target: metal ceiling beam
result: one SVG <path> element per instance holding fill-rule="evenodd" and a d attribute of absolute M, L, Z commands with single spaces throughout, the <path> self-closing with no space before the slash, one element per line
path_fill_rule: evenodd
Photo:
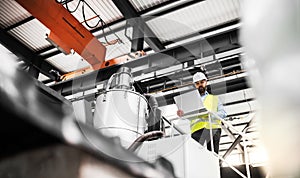
<path fill-rule="evenodd" d="M 131 3 L 127 0 L 113 0 L 114 3 L 124 16 L 126 20 L 128 20 L 133 19 L 136 23 L 137 24 L 141 24 L 138 29 L 144 34 L 144 39 L 147 43 L 153 50 L 157 52 L 162 50 L 165 49 L 165 48 L 158 38 L 157 37 L 152 30 L 145 22 L 140 16 Z"/>
<path fill-rule="evenodd" d="M 202 70 L 199 68 L 195 68 L 193 69 L 184 71 L 180 70 L 176 71 L 172 71 L 172 73 L 176 72 L 175 74 L 167 75 L 165 75 L 161 77 L 152 77 L 152 79 L 146 79 L 148 80 L 144 82 L 142 81 L 136 81 L 136 84 L 138 88 L 136 88 L 137 91 L 143 93 L 147 93 L 164 92 L 172 89 L 176 89 L 178 85 L 179 87 L 177 88 L 183 88 L 179 86 L 183 83 L 185 87 L 187 85 L 186 84 L 191 82 L 191 76 L 198 72 Z M 213 91 L 211 91 L 215 94 L 222 94 L 225 90 L 226 89 L 222 88 L 221 84 L 214 84 L 213 87 Z M 243 79 L 241 78 L 234 83 L 231 81 L 226 81 L 231 85 L 241 84 L 247 82 Z M 217 74 L 216 77 L 221 75 L 219 70 L 218 76 Z M 210 92 L 211 90 L 210 85 L 208 89 Z M 225 72 L 223 73 L 229 75 L 229 72 L 225 73 Z M 231 68 L 235 70 L 235 67 Z M 233 70 L 229 71 L 232 72 Z"/>
<path fill-rule="evenodd" d="M 199 3 L 205 0 L 184 0 L 186 1 L 182 1 L 182 3 L 168 9 L 163 11 L 158 12 L 153 14 L 152 17 L 156 18 L 157 17 L 168 14 L 169 13 L 173 12 L 177 10 L 179 10 L 192 5 Z"/>
<path fill-rule="evenodd" d="M 143 30 L 140 30 L 140 28 L 143 28 L 143 24 L 144 25 L 141 20 L 142 19 L 137 19 L 135 23 L 132 26 L 133 29 L 131 43 L 131 52 L 133 52 L 140 51 L 144 49 L 144 37 Z"/>
<path fill-rule="evenodd" d="M 230 25 L 237 24 L 239 21 L 239 19 L 237 19 L 219 26 L 215 27 L 205 30 L 198 32 L 197 33 L 182 37 L 179 38 L 168 42 L 163 43 L 163 46 L 169 45 L 178 41 L 192 37 L 219 29 Z M 108 35 L 110 35 L 118 31 L 125 29 L 125 25 L 112 30 L 110 30 L 104 34 L 101 34 L 96 36 L 98 39 Z M 176 9 L 178 10 L 182 8 L 188 7 L 188 5 L 192 5 L 197 2 L 195 2 L 193 3 L 189 1 L 187 1 L 177 6 L 179 7 Z M 126 18 L 122 18 L 108 24 L 103 28 L 107 28 L 110 27 L 110 26 L 124 21 L 125 19 Z M 151 15 L 155 17 L 157 16 L 161 13 L 162 13 L 166 14 L 172 12 L 168 9 L 165 9 L 161 11 L 153 14 Z M 102 30 L 102 27 L 98 27 L 96 28 L 91 30 L 92 33 L 98 32 L 98 31 Z M 140 12 L 139 13 L 140 15 L 144 14 L 148 12 L 147 9 Z M 160 7 L 162 6 L 157 5 L 150 9 L 155 10 Z M 145 18 L 144 20 L 145 22 L 151 19 L 152 18 Z M 55 47 L 53 46 L 51 47 L 49 47 L 48 50 L 54 49 Z M 149 51 L 150 49 L 151 48 L 147 48 L 143 50 L 145 51 Z M 174 0 L 172 3 L 176 2 L 177 0 L 176 1 Z M 44 50 L 40 52 L 46 52 Z M 57 50 L 59 54 L 61 52 Z M 51 54 L 53 55 L 57 54 L 55 53 Z M 171 4 L 171 0 L 170 3 Z"/>
<path fill-rule="evenodd" d="M 194 60 L 208 56 L 214 55 L 214 50 L 217 50 L 225 46 L 230 46 L 234 48 L 238 48 L 238 30 L 237 29 L 230 31 L 219 34 L 209 38 L 196 40 L 192 42 L 164 50 L 158 53 L 151 54 L 140 58 L 137 60 L 133 60 L 123 64 L 127 67 L 139 69 L 132 73 L 134 77 L 170 67 L 171 66 L 184 63 L 189 61 Z M 70 80 L 60 82 L 50 86 L 57 91 L 60 91 L 62 95 L 66 96 L 77 92 L 84 91 L 89 89 L 93 89 L 98 84 L 102 81 L 106 80 L 122 66 L 120 65 L 116 65 L 108 68 L 97 70 L 83 76 L 80 76 Z"/>
<path fill-rule="evenodd" d="M 228 103 L 222 105 L 227 106 L 228 106 L 241 103 L 246 102 L 254 101 L 256 98 L 246 98 L 248 99 L 244 99 L 239 101 L 235 101 Z"/>
<path fill-rule="evenodd" d="M 152 14 L 153 17 L 158 16 L 161 14 L 166 14 L 174 11 L 175 10 L 179 10 L 179 9 L 187 7 L 201 1 L 185 1 L 185 2 L 173 7 L 170 9 L 165 9 L 159 12 Z M 138 12 L 139 15 L 142 15 L 151 11 L 162 7 L 179 1 L 180 0 L 175 0 L 171 1 L 167 1 L 149 8 Z M 21 21 L 6 28 L 5 30 L 10 30 L 24 24 L 34 19 L 36 19 L 32 16 L 29 17 Z M 112 25 L 116 24 L 125 20 L 125 18 L 121 18 L 108 24 L 103 28 L 106 28 Z M 116 30 L 110 31 L 107 33 L 97 36 L 97 38 L 100 38 L 104 36 L 104 35 L 108 35 L 113 33 L 113 31 L 117 31 L 121 30 L 125 28 L 125 26 L 122 26 Z M 39 54 L 55 48 L 53 45 L 46 48 L 36 52 L 38 54 Z M 91 30 L 92 33 L 99 32 L 97 31 L 102 30 L 102 27 L 98 27 Z M 59 53 L 61 53 L 62 52 L 58 50 L 54 53 L 53 54 L 52 52 L 50 57 Z M 167 43 L 162 45 L 164 45 L 164 46 L 171 43 Z M 146 51 L 147 51 L 147 49 L 143 49 Z M 147 21 L 147 19 L 144 20 Z"/>
<path fill-rule="evenodd" d="M 216 86 L 215 85 L 214 90 L 213 94 L 218 95 L 232 92 L 249 88 L 249 86 L 245 80 L 244 76 L 243 78 L 240 78 L 229 80 L 225 82 L 221 82 L 222 84 L 223 85 Z M 173 104 L 175 103 L 173 98 L 178 95 L 183 94 L 181 93 L 188 92 L 194 90 L 193 87 L 192 89 L 188 89 L 180 92 L 175 92 L 161 96 L 157 97 L 157 101 L 159 106 L 163 106 Z M 208 86 L 208 92 L 212 93 L 210 90 L 211 86 Z M 228 115 L 228 117 L 234 116 L 232 115 Z M 215 93 L 216 90 L 219 93 Z M 219 84 L 221 83 L 216 83 Z"/>
<path fill-rule="evenodd" d="M 235 19 L 235 20 L 225 23 L 221 25 L 217 26 L 207 29 L 200 31 L 184 36 L 178 38 L 171 41 L 168 41 L 164 42 L 165 47 L 166 46 L 174 43 L 177 42 L 187 39 L 199 36 L 199 35 L 203 35 L 204 34 L 216 31 L 216 30 L 232 26 L 233 25 L 235 25 L 239 23 L 240 21 L 240 19 Z M 144 51 L 149 51 L 149 49 L 145 49 Z"/>
<path fill-rule="evenodd" d="M 146 22 L 154 18 L 159 17 L 160 14 L 164 14 L 164 15 L 174 11 L 169 11 L 171 10 L 169 9 L 164 9 L 160 11 L 152 14 L 151 15 L 150 17 L 142 17 L 145 22 Z M 187 7 L 189 6 L 202 1 L 181 1 L 184 2 L 176 6 L 172 7 L 175 11 L 174 7 L 177 10 L 181 10 L 179 9 Z M 97 38 L 100 38 L 106 35 L 109 35 L 121 30 L 125 29 L 125 25 L 119 27 L 109 31 L 104 34 L 97 35 Z M 126 19 L 124 18 L 115 21 L 108 24 L 107 23 L 107 27 L 108 27 L 117 23 L 121 22 Z M 140 15 L 142 15 L 148 12 L 149 12 L 148 9 L 146 9 L 137 13 Z M 174 3 L 180 0 L 173 0 L 171 1 L 165 1 L 166 5 Z M 102 30 L 102 27 L 99 27 L 92 30 L 90 31 L 93 32 L 93 33 Z M 215 30 L 215 28 L 218 29 L 222 27 L 223 26 L 228 26 L 227 23 L 223 24 L 223 25 L 212 28 L 211 29 Z M 155 10 L 161 7 L 160 4 L 159 5 L 151 7 L 150 9 Z M 206 32 L 206 30 L 202 32 Z M 164 46 L 167 44 L 163 44 Z M 186 37 L 181 37 L 184 38 Z M 162 4 L 164 4 L 163 2 Z"/>
<path fill-rule="evenodd" d="M 151 7 L 140 11 L 141 12 L 137 12 L 141 15 L 142 15 L 146 13 L 150 12 L 154 10 L 156 10 L 162 7 L 175 3 L 181 1 L 179 0 L 170 0 L 166 1 Z"/>
<path fill-rule="evenodd" d="M 180 0 L 173 0 L 171 1 L 166 1 L 157 5 L 154 6 L 146 9 L 139 12 L 137 12 L 141 15 L 142 15 L 149 12 L 153 10 L 155 10 L 162 7 L 179 1 Z M 5 30 L 7 31 L 17 27 L 34 19 L 36 18 L 32 16 L 30 16 L 23 20 L 4 29 Z M 121 19 L 116 20 L 106 25 L 108 26 L 104 28 L 106 28 L 110 26 L 125 20 L 125 18 L 121 18 Z M 102 30 L 102 27 L 98 27 L 91 30 L 92 33 L 97 32 L 100 30 Z M 166 11 L 171 11 L 168 9 L 161 12 L 169 13 Z M 187 6 L 182 6 L 183 4 L 180 5 L 181 9 L 182 8 Z M 54 47 L 53 45 L 51 49 L 55 48 Z M 74 0 L 69 0 L 68 2 L 71 1 L 73 1 Z M 63 4 L 67 3 L 67 1 L 65 3 L 61 3 Z M 188 3 L 189 2 L 185 3 L 188 4 Z M 124 27 L 123 28 L 124 30 Z"/>
<path fill-rule="evenodd" d="M 39 74 L 39 70 L 33 66 L 29 66 L 28 73 L 35 78 L 38 79 Z"/>
<path fill-rule="evenodd" d="M 54 47 L 51 43 L 50 46 L 48 46 L 42 49 L 36 51 L 35 53 L 37 54 L 41 54 L 45 52 L 49 51 L 55 48 L 55 45 Z"/>
<path fill-rule="evenodd" d="M 57 76 L 54 76 L 56 75 L 49 71 L 54 70 L 59 72 L 62 74 L 63 72 L 58 69 L 48 62 L 42 59 L 41 56 L 37 55 L 30 49 L 14 37 L 9 34 L 9 33 L 2 29 L 0 29 L 0 43 L 13 53 L 18 57 L 22 59 L 27 64 L 31 65 L 39 71 L 48 77 L 53 80 L 57 80 Z"/>
<path fill-rule="evenodd" d="M 173 4 L 174 3 L 180 1 L 180 0 L 170 0 L 159 4 L 146 9 L 139 12 L 137 13 L 140 15 L 142 15 L 154 10 L 158 10 L 157 9 L 167 5 Z M 113 25 L 125 21 L 123 20 L 127 20 L 124 18 L 122 18 L 112 22 L 108 23 L 105 28 L 109 27 Z M 93 33 L 97 32 L 101 30 L 102 30 L 102 26 L 95 28 L 90 31 Z M 165 9 L 161 11 L 153 14 L 153 16 L 157 16 L 156 14 L 163 12 L 168 13 L 169 9 Z M 121 30 L 125 28 L 125 26 L 121 26 L 120 28 L 117 28 L 117 30 L 113 30 L 113 31 L 117 31 Z M 107 35 L 114 33 L 111 31 L 110 31 L 107 33 L 104 34 Z M 99 38 L 103 37 L 103 33 L 102 35 L 96 36 Z M 182 8 L 183 8 L 183 6 L 179 6 Z M 144 20 L 147 21 L 147 19 Z"/>
<path fill-rule="evenodd" d="M 10 26 L 4 29 L 4 31 L 8 31 L 12 29 L 22 25 L 36 18 L 32 17 L 34 16 L 29 16 L 31 17 L 28 17 Z"/>
<path fill-rule="evenodd" d="M 139 82 L 140 87 L 142 87 L 144 92 L 145 92 L 147 87 L 149 87 L 160 84 L 164 84 L 164 86 L 158 86 L 155 88 L 159 89 L 159 87 L 164 88 L 162 87 L 168 88 L 173 87 L 174 84 L 175 86 L 174 79 L 179 82 L 180 79 L 190 76 L 201 70 L 199 67 L 195 67 L 195 68 L 183 71 L 179 70 L 180 71 L 172 71 L 172 74 L 168 75 L 164 75 L 163 77 L 156 76 L 151 78 L 147 78 L 147 81 L 144 82 L 142 81 Z M 202 64 L 203 68 L 207 71 L 205 72 L 211 75 L 211 71 L 217 67 L 221 68 L 223 72 L 223 74 L 227 74 L 231 72 L 241 70 L 241 68 L 237 69 L 236 65 L 240 64 L 240 57 L 239 56 L 223 61 L 217 62 L 219 61 L 211 61 L 210 63 L 206 64 Z M 152 92 L 156 89 L 152 88 L 151 87 L 151 91 L 146 91 L 148 92 Z M 170 81 L 173 80 L 173 83 L 166 83 Z M 217 75 L 221 74 L 219 70 Z M 182 82 L 186 82 L 183 79 Z"/>
<path fill-rule="evenodd" d="M 238 23 L 239 21 L 240 20 L 235 20 L 221 25 L 219 26 L 214 27 L 189 35 L 178 38 L 171 41 L 168 41 L 162 44 L 165 46 L 166 46 L 179 41 L 190 38 L 194 37 L 198 35 L 198 36 L 202 34 L 208 33 L 216 30 L 230 26 Z M 125 26 L 122 26 L 118 28 L 110 31 L 106 33 L 105 34 L 105 35 L 109 35 L 114 33 L 115 32 L 125 29 Z M 61 53 L 60 52 L 58 49 L 56 52 L 51 53 L 46 57 L 50 57 L 57 54 L 57 53 Z M 45 52 L 54 48 L 55 47 L 50 47 L 45 51 L 46 50 L 40 50 L 42 51 L 37 53 L 40 53 Z M 98 39 L 105 36 L 103 34 L 95 36 L 98 38 Z M 149 51 L 152 49 L 148 48 L 145 48 L 144 51 Z"/>

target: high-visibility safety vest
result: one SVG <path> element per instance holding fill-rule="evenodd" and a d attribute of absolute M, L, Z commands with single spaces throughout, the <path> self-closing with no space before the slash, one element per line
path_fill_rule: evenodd
<path fill-rule="evenodd" d="M 191 121 L 191 133 L 193 133 L 203 128 L 210 129 L 210 125 L 209 121 L 208 114 L 204 114 L 204 115 L 197 116 L 196 118 Z M 215 112 L 217 112 L 218 106 L 218 97 L 210 94 L 207 95 L 203 102 L 203 103 L 205 107 L 208 111 Z M 212 124 L 211 127 L 212 129 L 221 128 L 221 122 L 218 118 L 217 120 L 212 118 L 211 116 L 211 120 Z"/>

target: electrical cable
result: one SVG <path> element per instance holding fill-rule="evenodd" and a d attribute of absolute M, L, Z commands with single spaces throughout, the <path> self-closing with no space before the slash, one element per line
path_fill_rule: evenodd
<path fill-rule="evenodd" d="M 55 0 L 57 3 L 62 4 L 66 2 L 66 0 L 60 0 L 62 1 L 56 0 Z"/>
<path fill-rule="evenodd" d="M 132 151 L 133 152 L 145 141 L 152 139 L 162 138 L 160 137 L 164 136 L 164 133 L 161 131 L 152 131 L 147 133 L 143 135 L 142 135 L 135 140 L 129 147 L 128 150 Z"/>
<path fill-rule="evenodd" d="M 83 0 L 79 0 L 79 1 L 75 9 L 74 10 L 70 10 L 68 6 L 68 3 L 70 2 L 66 2 L 65 5 L 66 9 L 71 13 L 75 13 L 73 12 L 77 11 L 78 8 L 81 2 L 82 1 L 83 1 L 84 4 L 84 0 Z"/>
<path fill-rule="evenodd" d="M 107 38 L 104 32 L 104 28 L 106 27 L 111 31 L 110 27 L 104 22 L 104 21 L 90 5 L 84 0 L 79 0 L 79 1 L 75 9 L 74 10 L 70 10 L 68 4 L 70 2 L 74 0 L 60 0 L 62 1 L 56 0 L 56 2 L 61 4 L 64 5 L 65 5 L 66 9 L 71 13 L 73 13 L 78 10 L 79 6 L 81 3 L 82 1 L 82 14 L 84 22 L 84 24 L 88 27 L 92 29 L 95 28 L 101 23 L 101 29 L 103 33 L 104 38 L 106 42 L 106 44 L 111 45 L 115 44 L 116 43 L 112 43 L 107 40 Z M 85 5 L 88 6 L 88 7 L 99 19 L 96 24 L 92 26 L 93 25 L 88 24 L 85 12 Z M 123 43 L 123 42 L 120 38 L 116 33 L 113 33 L 115 37 L 116 36 L 118 42 Z"/>
<path fill-rule="evenodd" d="M 102 20 L 103 21 L 97 13 L 84 1 L 83 2 L 82 9 L 82 13 L 84 22 L 88 27 L 92 29 L 92 28 L 96 28 L 99 24 Z M 99 19 L 96 24 L 97 25 L 92 26 L 88 24 L 85 14 L 85 5 L 87 5 Z"/>
<path fill-rule="evenodd" d="M 80 4 L 81 1 L 85 1 L 83 0 L 79 0 L 79 1 L 76 7 L 73 11 L 70 10 L 68 6 L 68 3 L 72 2 L 74 0 L 64 0 L 58 1 L 60 0 L 55 0 L 57 4 L 58 3 L 62 5 L 66 5 L 66 9 L 71 13 L 75 12 L 78 8 Z"/>
<path fill-rule="evenodd" d="M 106 43 L 109 45 L 112 45 L 107 39 L 106 35 L 103 34 L 105 34 L 104 29 L 104 25 L 107 26 L 105 22 L 101 19 L 101 28 L 103 35 L 104 38 Z"/>

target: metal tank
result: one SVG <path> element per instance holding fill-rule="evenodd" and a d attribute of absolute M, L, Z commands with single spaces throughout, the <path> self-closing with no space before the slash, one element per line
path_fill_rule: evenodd
<path fill-rule="evenodd" d="M 143 134 L 146 128 L 146 118 L 148 114 L 147 105 L 147 101 L 145 97 L 135 91 L 134 87 L 132 85 L 132 79 L 131 72 L 130 68 L 122 67 L 116 74 L 112 75 L 108 82 L 105 93 L 98 96 L 96 100 L 96 105 L 93 120 L 94 127 L 101 133 L 110 137 L 119 137 L 123 147 L 128 148 L 135 140 L 137 138 Z"/>

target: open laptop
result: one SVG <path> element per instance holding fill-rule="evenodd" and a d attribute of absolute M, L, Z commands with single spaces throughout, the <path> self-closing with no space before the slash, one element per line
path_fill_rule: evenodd
<path fill-rule="evenodd" d="M 175 102 L 178 108 L 179 109 L 183 110 L 184 114 L 184 116 L 192 114 L 195 114 L 207 111 L 202 102 L 201 97 L 198 91 L 196 90 L 192 90 L 192 91 L 182 94 L 179 95 L 174 97 Z"/>

